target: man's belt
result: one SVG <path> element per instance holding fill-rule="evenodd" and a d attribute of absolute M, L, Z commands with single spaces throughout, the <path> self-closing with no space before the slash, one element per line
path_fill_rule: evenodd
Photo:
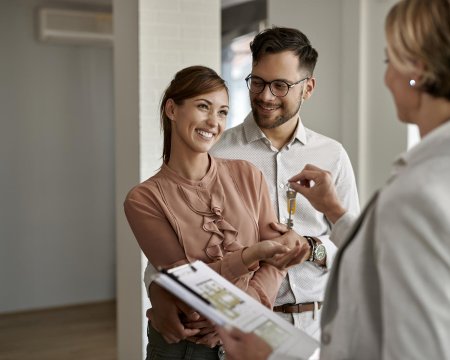
<path fill-rule="evenodd" d="M 278 306 L 274 306 L 273 310 L 274 312 L 289 313 L 301 313 L 309 311 L 313 311 L 315 306 L 315 302 L 307 302 L 309 303 L 293 304 L 286 304 Z M 322 305 L 322 302 L 317 302 L 317 308 L 320 309 Z"/>

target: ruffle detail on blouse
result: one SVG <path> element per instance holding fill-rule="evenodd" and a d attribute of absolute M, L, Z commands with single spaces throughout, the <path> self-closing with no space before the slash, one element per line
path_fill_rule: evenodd
<path fill-rule="evenodd" d="M 210 203 L 208 206 L 206 198 L 201 199 L 201 194 L 199 194 L 199 190 L 195 191 L 190 191 L 181 186 L 178 187 L 184 198 L 189 208 L 196 213 L 203 216 L 203 222 L 202 229 L 212 234 L 204 250 L 208 257 L 214 261 L 220 260 L 224 257 L 224 253 L 237 251 L 245 247 L 237 241 L 238 231 L 232 225 L 226 221 L 222 215 L 223 209 L 223 190 L 219 181 L 218 188 L 210 196 Z"/>
<path fill-rule="evenodd" d="M 216 212 L 216 216 L 213 217 L 209 216 L 204 216 L 203 230 L 213 233 L 212 234 L 205 249 L 205 251 L 208 257 L 215 261 L 223 258 L 224 254 L 222 250 L 222 246 L 225 252 L 231 252 L 238 251 L 244 247 L 236 241 L 238 231 L 221 216 L 221 209 L 215 208 L 212 210 Z"/>

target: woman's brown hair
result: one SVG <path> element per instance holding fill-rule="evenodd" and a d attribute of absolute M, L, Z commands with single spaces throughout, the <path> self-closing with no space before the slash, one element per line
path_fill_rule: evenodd
<path fill-rule="evenodd" d="M 213 70 L 204 66 L 191 66 L 178 71 L 174 78 L 164 92 L 160 106 L 161 129 L 163 133 L 163 162 L 167 164 L 170 158 L 171 146 L 171 139 L 172 127 L 171 120 L 167 115 L 165 109 L 166 103 L 170 98 L 178 105 L 182 104 L 184 100 L 200 95 L 223 89 L 228 93 L 228 89 L 224 80 Z"/>

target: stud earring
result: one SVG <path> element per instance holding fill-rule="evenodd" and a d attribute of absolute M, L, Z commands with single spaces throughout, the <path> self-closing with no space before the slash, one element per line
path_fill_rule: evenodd
<path fill-rule="evenodd" d="M 412 88 L 413 87 L 416 85 L 416 81 L 413 79 L 412 78 L 409 82 L 409 84 Z"/>

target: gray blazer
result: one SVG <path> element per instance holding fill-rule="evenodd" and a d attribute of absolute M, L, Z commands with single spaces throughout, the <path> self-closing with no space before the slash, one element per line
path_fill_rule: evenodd
<path fill-rule="evenodd" d="M 420 143 L 403 155 L 395 162 L 393 175 L 383 188 L 372 200 L 352 226 L 352 217 L 347 214 L 337 221 L 330 237 L 340 248 L 336 256 L 329 279 L 321 321 L 322 331 L 320 360 L 431 360 L 450 359 L 450 120 L 425 136 Z M 288 359 L 280 354 L 272 354 L 271 359 Z"/>
<path fill-rule="evenodd" d="M 437 360 L 450 359 L 450 120 L 425 136 L 420 143 L 399 158 L 394 164 L 393 176 L 366 208 L 350 232 L 343 236 L 350 219 L 345 216 L 337 222 L 331 238 L 345 238 L 341 244 L 329 279 L 322 316 L 321 359 L 388 360 Z"/>

